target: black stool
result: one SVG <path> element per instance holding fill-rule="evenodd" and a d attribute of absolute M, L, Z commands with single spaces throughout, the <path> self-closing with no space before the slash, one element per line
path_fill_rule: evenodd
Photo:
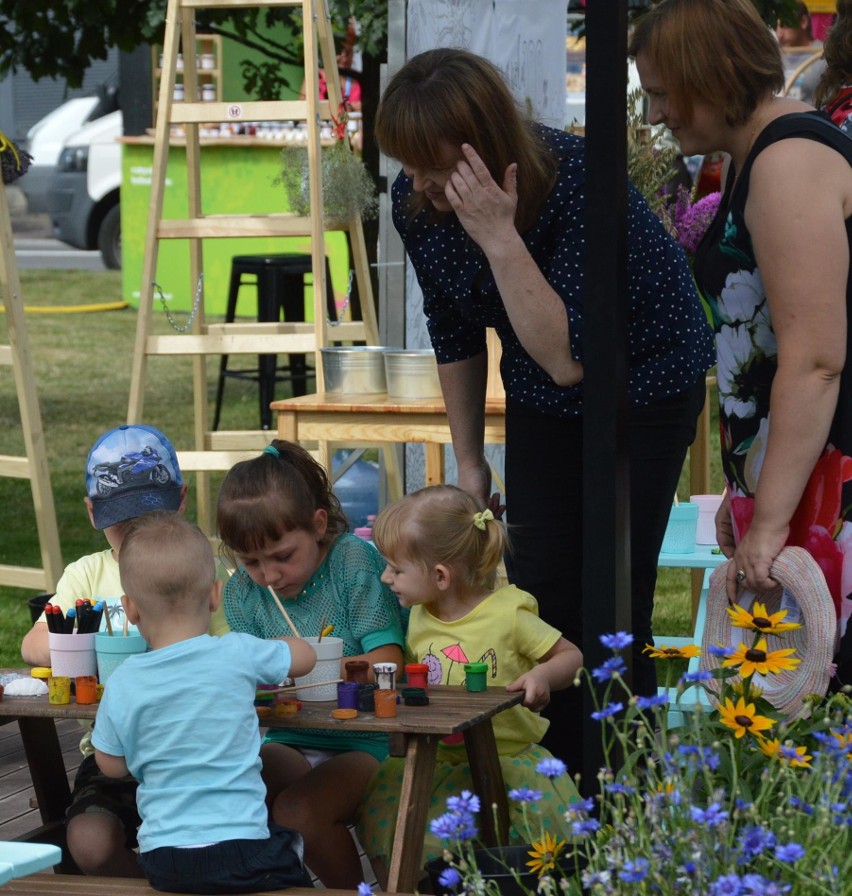
<path fill-rule="evenodd" d="M 255 286 L 257 293 L 258 311 L 256 319 L 260 322 L 276 322 L 282 319 L 291 322 L 305 321 L 304 276 L 312 273 L 312 256 L 308 254 L 281 254 L 235 256 L 232 260 L 231 275 L 225 321 L 229 323 L 234 321 L 238 294 L 241 286 Z M 218 429 L 226 377 L 250 379 L 259 383 L 260 418 L 262 429 L 271 429 L 272 415 L 269 405 L 274 398 L 275 383 L 290 379 L 294 395 L 304 395 L 307 391 L 308 372 L 305 354 L 291 354 L 287 365 L 278 367 L 276 354 L 258 355 L 258 368 L 249 370 L 228 370 L 228 354 L 221 355 L 214 416 L 212 430 Z M 334 319 L 336 310 L 331 284 L 330 268 L 326 258 L 326 278 L 329 315 Z M 244 281 L 244 277 L 254 277 Z"/>

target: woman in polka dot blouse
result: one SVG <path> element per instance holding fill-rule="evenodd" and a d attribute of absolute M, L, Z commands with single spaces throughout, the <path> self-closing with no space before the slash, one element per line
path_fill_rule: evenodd
<path fill-rule="evenodd" d="M 485 59 L 460 49 L 434 49 L 412 58 L 391 80 L 379 104 L 375 134 L 382 151 L 403 164 L 392 190 L 394 220 L 422 288 L 430 338 L 435 349 L 459 473 L 459 485 L 486 504 L 491 486 L 483 442 L 487 327 L 495 327 L 503 347 L 501 370 L 506 393 L 506 482 L 514 583 L 538 598 L 542 617 L 581 645 L 582 546 L 585 167 L 583 139 L 525 120 L 499 70 Z M 635 687 L 640 694 L 655 692 L 654 666 L 640 651 L 651 638 L 651 619 L 658 556 L 678 478 L 703 403 L 705 373 L 714 361 L 711 334 L 696 293 L 685 256 L 637 191 L 631 188 L 628 213 L 631 542 Z M 580 693 L 571 688 L 550 704 L 547 747 L 579 772 Z"/>

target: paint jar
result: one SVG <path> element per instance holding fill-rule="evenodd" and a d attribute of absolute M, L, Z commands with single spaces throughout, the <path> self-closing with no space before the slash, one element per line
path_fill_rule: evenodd
<path fill-rule="evenodd" d="M 487 683 L 488 663 L 475 662 L 464 664 L 465 678 L 465 686 L 468 691 L 476 692 L 485 691 L 487 687 Z"/>
<path fill-rule="evenodd" d="M 397 716 L 397 700 L 398 698 L 396 690 L 380 688 L 375 690 L 374 694 L 375 706 L 375 716 L 378 718 L 389 718 Z"/>
<path fill-rule="evenodd" d="M 373 667 L 376 683 L 378 689 L 393 690 L 396 686 L 396 677 L 397 665 L 394 663 L 375 663 Z"/>
<path fill-rule="evenodd" d="M 98 685 L 97 676 L 92 675 L 90 676 L 79 676 L 75 678 L 75 689 L 76 703 L 81 705 L 97 703 L 97 687 Z"/>
<path fill-rule="evenodd" d="M 110 675 L 131 655 L 146 652 L 148 648 L 147 642 L 139 632 L 131 632 L 125 636 L 118 634 L 110 635 L 108 631 L 101 631 L 93 635 L 98 677 L 101 683 L 105 684 Z"/>
<path fill-rule="evenodd" d="M 424 706 L 429 704 L 429 699 L 424 688 L 416 687 L 408 687 L 402 689 L 401 693 L 404 704 L 408 706 Z"/>
<path fill-rule="evenodd" d="M 336 684 L 341 677 L 341 662 L 343 655 L 343 639 L 327 636 L 318 642 L 318 636 L 310 636 L 303 639 L 313 646 L 317 654 L 317 661 L 313 669 L 305 676 L 295 678 L 296 691 L 295 695 L 297 699 L 305 702 L 332 701 L 336 700 L 337 694 Z M 316 683 L 318 686 L 304 687 Z M 326 684 L 317 684 L 321 682 L 331 682 Z"/>
<path fill-rule="evenodd" d="M 370 683 L 358 685 L 357 707 L 359 711 L 372 713 L 375 712 L 375 704 L 374 695 L 376 688 L 375 684 Z"/>
<path fill-rule="evenodd" d="M 347 661 L 344 666 L 347 681 L 359 684 L 364 684 L 369 683 L 369 663 L 364 660 Z"/>
<path fill-rule="evenodd" d="M 95 633 L 81 634 L 64 634 L 49 632 L 48 637 L 52 671 L 55 676 L 74 678 L 78 676 L 94 675 L 97 671 L 97 663 L 95 655 Z"/>
<path fill-rule="evenodd" d="M 414 663 L 405 665 L 406 683 L 413 688 L 417 688 L 428 689 L 428 665 L 424 663 Z"/>
<path fill-rule="evenodd" d="M 70 703 L 70 698 L 71 678 L 68 676 L 60 676 L 52 675 L 48 680 L 48 698 L 50 704 L 61 705 Z"/>
<path fill-rule="evenodd" d="M 360 686 L 354 681 L 337 682 L 337 702 L 338 708 L 345 709 L 357 709 L 358 687 Z"/>

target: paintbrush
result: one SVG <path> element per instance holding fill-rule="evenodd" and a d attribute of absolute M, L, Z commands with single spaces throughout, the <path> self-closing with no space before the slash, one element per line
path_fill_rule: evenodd
<path fill-rule="evenodd" d="M 279 597 L 271 585 L 267 587 L 269 592 L 270 593 L 284 618 L 295 636 L 301 638 L 301 635 L 291 619 Z"/>

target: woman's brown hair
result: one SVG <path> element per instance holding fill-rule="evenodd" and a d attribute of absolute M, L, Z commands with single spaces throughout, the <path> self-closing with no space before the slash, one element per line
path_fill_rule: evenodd
<path fill-rule="evenodd" d="M 637 19 L 627 52 L 633 57 L 645 52 L 665 84 L 671 102 L 685 121 L 691 121 L 695 99 L 723 110 L 728 124 L 733 126 L 745 123 L 760 102 L 783 89 L 785 81 L 780 48 L 774 36 L 758 14 L 752 0 L 662 0 Z"/>
<path fill-rule="evenodd" d="M 438 167 L 442 159 L 441 142 L 457 147 L 468 142 L 482 158 L 495 182 L 502 187 L 506 168 L 513 163 L 518 163 L 517 187 L 519 196 L 515 224 L 522 233 L 534 223 L 555 180 L 556 161 L 543 140 L 535 133 L 533 124 L 521 113 L 501 72 L 486 59 L 461 49 L 440 48 L 424 52 L 412 58 L 393 76 L 380 101 L 375 122 L 375 137 L 382 152 L 406 165 L 428 168 Z M 414 216 L 426 206 L 425 196 L 414 194 L 411 211 Z"/>
<path fill-rule="evenodd" d="M 823 55 L 826 67 L 814 92 L 814 103 L 820 109 L 833 100 L 841 88 L 852 80 L 852 0 L 837 0 L 836 8 L 837 16 L 826 36 L 823 47 Z"/>

